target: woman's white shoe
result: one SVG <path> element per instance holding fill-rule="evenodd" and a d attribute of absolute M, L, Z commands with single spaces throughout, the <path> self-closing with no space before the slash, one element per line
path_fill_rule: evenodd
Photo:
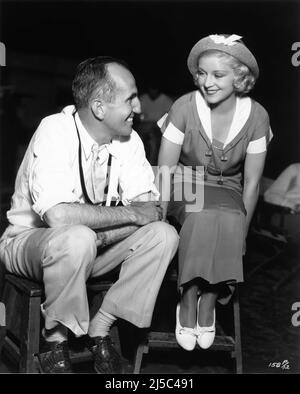
<path fill-rule="evenodd" d="M 194 328 L 182 327 L 179 320 L 180 304 L 180 303 L 177 304 L 176 313 L 176 328 L 175 333 L 176 339 L 179 345 L 183 348 L 188 351 L 192 351 L 195 348 L 196 344 L 196 337 Z"/>
<path fill-rule="evenodd" d="M 204 349 L 208 349 L 213 343 L 215 338 L 215 310 L 214 308 L 213 315 L 213 323 L 211 326 L 207 327 L 203 327 L 199 326 L 198 320 L 199 312 L 199 308 L 201 297 L 199 297 L 197 305 L 197 319 L 196 328 L 197 342 L 200 348 Z"/>

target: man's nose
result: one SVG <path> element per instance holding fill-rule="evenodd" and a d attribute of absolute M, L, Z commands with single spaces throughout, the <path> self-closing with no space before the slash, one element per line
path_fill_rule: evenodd
<path fill-rule="evenodd" d="M 136 97 L 133 101 L 132 105 L 132 109 L 134 113 L 139 114 L 141 113 L 141 105 L 140 100 Z"/>

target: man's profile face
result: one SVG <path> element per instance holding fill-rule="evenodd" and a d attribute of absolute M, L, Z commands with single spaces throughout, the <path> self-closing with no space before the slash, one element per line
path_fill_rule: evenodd
<path fill-rule="evenodd" d="M 109 130 L 111 137 L 122 136 L 129 136 L 132 131 L 134 113 L 141 113 L 140 102 L 138 98 L 138 93 L 134 77 L 129 70 L 118 64 L 113 63 L 108 66 L 108 71 L 110 72 L 111 78 L 115 81 L 116 85 L 115 99 L 111 102 L 105 102 L 104 104 L 105 112 L 103 121 L 105 125 Z"/>

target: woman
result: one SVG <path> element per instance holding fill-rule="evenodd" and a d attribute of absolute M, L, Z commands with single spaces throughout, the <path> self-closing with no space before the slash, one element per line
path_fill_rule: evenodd
<path fill-rule="evenodd" d="M 215 305 L 217 300 L 224 304 L 228 302 L 234 288 L 235 283 L 243 281 L 242 259 L 244 243 L 259 193 L 259 182 L 263 171 L 267 146 L 271 134 L 268 114 L 261 105 L 246 95 L 252 89 L 259 74 L 259 69 L 255 58 L 238 36 L 210 35 L 197 42 L 190 52 L 187 64 L 198 89 L 179 98 L 174 104 L 161 125 L 163 135 L 159 155 L 159 162 L 161 178 L 161 197 L 165 216 L 169 215 L 175 218 L 181 225 L 179 252 L 179 273 L 178 284 L 181 295 L 176 312 L 176 339 L 185 350 L 193 350 L 197 342 L 201 348 L 206 349 L 212 345 L 215 335 Z M 191 182 L 196 186 L 196 205 L 186 204 L 191 201 Z M 170 191 L 170 177 L 173 172 L 173 183 Z M 181 192 L 184 198 L 178 198 Z"/>

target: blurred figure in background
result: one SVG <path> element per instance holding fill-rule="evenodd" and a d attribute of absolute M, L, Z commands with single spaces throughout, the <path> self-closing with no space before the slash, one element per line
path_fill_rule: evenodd
<path fill-rule="evenodd" d="M 265 177 L 262 180 L 262 194 L 265 202 L 272 204 L 276 206 L 280 206 L 288 209 L 283 213 L 284 217 L 284 234 L 288 241 L 298 245 L 300 245 L 300 214 L 299 216 L 300 208 L 300 163 L 293 163 L 284 170 L 281 173 L 275 180 Z M 282 213 L 275 208 L 269 218 L 269 225 L 275 228 L 279 226 L 280 228 L 282 221 Z"/>
<path fill-rule="evenodd" d="M 294 163 L 287 167 L 278 177 L 275 181 L 271 181 L 270 185 L 264 193 L 264 197 L 265 201 L 273 204 L 282 206 L 290 208 L 293 210 L 300 210 L 300 163 Z"/>
<path fill-rule="evenodd" d="M 173 102 L 173 99 L 161 91 L 160 84 L 156 81 L 150 81 L 148 85 L 147 91 L 140 96 L 141 108 L 141 112 L 136 126 L 140 136 L 144 144 L 147 158 L 151 165 L 156 165 L 161 138 L 160 128 L 157 126 L 157 122 L 164 114 L 168 112 Z"/>

